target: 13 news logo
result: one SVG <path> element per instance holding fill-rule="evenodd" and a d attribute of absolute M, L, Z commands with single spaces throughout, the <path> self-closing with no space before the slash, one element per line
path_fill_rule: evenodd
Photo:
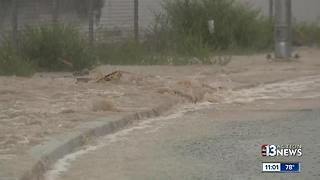
<path fill-rule="evenodd" d="M 287 157 L 292 156 L 301 157 L 302 155 L 302 146 L 300 145 L 278 145 L 268 144 L 265 144 L 261 145 L 261 155 L 265 157 L 273 157 L 280 156 Z"/>

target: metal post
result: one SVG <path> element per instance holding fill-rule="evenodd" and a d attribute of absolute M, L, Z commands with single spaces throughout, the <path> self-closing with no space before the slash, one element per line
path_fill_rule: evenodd
<path fill-rule="evenodd" d="M 88 11 L 89 18 L 88 16 L 89 20 L 89 42 L 92 46 L 94 42 L 94 17 L 93 4 L 93 0 L 88 0 L 89 8 L 89 13 Z"/>
<path fill-rule="evenodd" d="M 291 42 L 291 18 L 292 14 L 291 9 L 291 0 L 276 0 L 275 3 L 275 57 L 278 59 L 289 59 L 291 56 Z"/>
<path fill-rule="evenodd" d="M 274 12 L 274 0 L 269 0 L 269 19 L 272 20 L 273 20 Z"/>
<path fill-rule="evenodd" d="M 52 20 L 53 24 L 58 24 L 59 14 L 59 0 L 52 0 L 52 11 L 53 9 Z"/>
<path fill-rule="evenodd" d="M 18 35 L 18 0 L 12 0 L 12 34 L 13 42 L 16 48 L 18 48 L 18 43 L 19 45 L 18 40 L 19 40 Z"/>
<path fill-rule="evenodd" d="M 134 0 L 134 36 L 136 41 L 140 40 L 139 39 L 139 0 Z"/>

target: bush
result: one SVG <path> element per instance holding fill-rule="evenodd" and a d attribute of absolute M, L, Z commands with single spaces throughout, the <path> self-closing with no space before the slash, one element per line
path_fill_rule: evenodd
<path fill-rule="evenodd" d="M 316 44 L 319 45 L 320 43 L 320 27 L 318 24 L 310 23 L 296 23 L 293 28 L 293 34 L 292 32 L 293 38 L 293 44 L 297 46 L 308 45 L 312 45 Z"/>
<path fill-rule="evenodd" d="M 149 46 L 150 44 L 143 42 L 138 42 L 132 39 L 129 39 L 118 42 L 108 43 L 101 43 L 97 44 L 96 49 L 96 53 L 99 58 L 99 62 L 104 64 L 115 65 L 157 65 L 170 64 L 175 65 L 197 63 L 208 63 L 209 61 L 206 55 L 210 54 L 205 48 L 201 48 L 193 46 L 192 42 L 185 44 L 185 46 L 189 45 L 189 49 L 193 51 L 191 52 L 182 54 L 172 51 L 166 51 L 168 52 L 161 51 L 157 51 Z"/>
<path fill-rule="evenodd" d="M 145 64 L 145 59 L 147 58 L 148 54 L 148 53 L 142 43 L 136 41 L 132 39 L 128 39 L 122 41 L 109 43 L 105 42 L 97 44 L 96 48 L 96 52 L 100 62 L 103 63 L 112 65 L 117 64 L 125 65 L 136 64 Z"/>
<path fill-rule="evenodd" d="M 0 52 L 0 75 L 11 75 L 24 76 L 28 76 L 32 75 L 35 71 L 35 67 L 32 63 L 25 60 L 21 58 L 16 50 L 13 45 L 12 38 L 9 37 L 11 36 L 7 36 L 1 41 Z"/>
<path fill-rule="evenodd" d="M 80 33 L 74 28 L 70 26 L 58 25 L 49 25 L 51 26 L 28 27 L 22 32 L 21 36 L 20 53 L 23 59 L 30 61 L 37 65 L 39 70 L 52 71 L 78 70 L 92 66 L 95 62 L 95 58 L 90 47 L 86 41 L 82 37 Z"/>
<path fill-rule="evenodd" d="M 147 40 L 151 46 L 162 51 L 175 51 L 182 54 L 199 56 L 199 54 L 205 54 L 213 50 L 217 51 L 237 48 L 250 49 L 264 49 L 272 46 L 273 32 L 271 22 L 267 19 L 260 15 L 259 11 L 249 7 L 248 4 L 243 4 L 230 0 L 174 0 L 165 2 L 163 6 L 165 12 L 156 16 L 156 22 L 149 32 Z M 211 35 L 208 29 L 208 20 L 212 19 L 215 20 L 215 33 Z"/>
<path fill-rule="evenodd" d="M 229 62 L 230 57 L 228 54 L 240 54 L 255 53 L 258 51 L 269 51 L 274 45 L 273 22 L 266 17 L 262 16 L 259 10 L 256 10 L 248 4 L 232 0 L 166 0 L 163 5 L 163 9 L 162 13 L 156 14 L 154 23 L 149 29 L 145 35 L 143 41 L 137 42 L 130 40 L 113 44 L 105 44 L 102 49 L 102 53 L 98 53 L 103 61 L 109 64 L 186 64 L 194 63 L 211 64 L 222 61 Z M 320 27 L 313 24 L 300 23 L 293 26 L 293 36 L 294 44 L 307 45 L 315 43 L 320 43 Z M 211 34 L 208 28 L 208 20 L 215 19 L 215 32 Z M 227 59 L 225 61 L 219 59 Z M 212 56 L 215 56 L 212 61 Z"/>
<path fill-rule="evenodd" d="M 88 43 L 82 38 L 83 36 L 74 28 L 70 26 L 58 25 L 46 25 L 48 26 L 30 27 L 26 27 L 19 35 L 18 42 L 19 42 L 17 47 L 14 45 L 12 35 L 9 35 L 5 37 L 0 46 L 0 74 L 5 75 L 29 75 L 36 71 L 68 71 L 79 70 L 90 67 L 96 63 L 96 57 Z"/>

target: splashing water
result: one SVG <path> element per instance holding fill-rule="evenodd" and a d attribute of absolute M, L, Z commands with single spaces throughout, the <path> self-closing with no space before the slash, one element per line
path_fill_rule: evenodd
<path fill-rule="evenodd" d="M 186 113 L 196 111 L 202 109 L 208 108 L 213 104 L 206 102 L 203 103 L 186 105 L 179 109 L 175 113 L 165 116 L 154 118 L 149 119 L 141 122 L 137 125 L 123 130 L 116 133 L 105 136 L 99 139 L 97 145 L 90 145 L 80 150 L 65 156 L 54 164 L 51 170 L 48 171 L 45 175 L 45 180 L 58 180 L 60 175 L 64 172 L 68 171 L 69 167 L 70 167 L 71 163 L 79 157 L 87 153 L 94 151 L 111 143 L 117 142 L 125 139 L 128 134 L 134 131 L 145 130 L 149 128 L 150 130 L 147 132 L 151 133 L 155 132 L 161 128 L 152 124 L 156 123 L 155 122 L 159 121 L 163 122 L 181 117 Z"/>
<path fill-rule="evenodd" d="M 244 103 L 252 102 L 258 100 L 276 99 L 295 98 L 303 99 L 304 98 L 313 98 L 320 97 L 320 76 L 319 75 L 315 76 L 309 76 L 287 81 L 269 84 L 261 85 L 257 87 L 246 89 L 235 91 L 221 92 L 225 103 L 233 103 L 237 102 Z"/>

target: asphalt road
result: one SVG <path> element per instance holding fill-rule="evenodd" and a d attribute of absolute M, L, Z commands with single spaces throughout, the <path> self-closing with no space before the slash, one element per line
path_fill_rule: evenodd
<path fill-rule="evenodd" d="M 68 170 L 51 179 L 59 180 L 172 180 L 255 180 L 266 179 L 320 180 L 320 107 L 314 104 L 320 105 L 315 99 L 311 105 L 304 101 L 295 108 L 284 109 L 265 107 L 256 108 L 256 105 L 245 108 L 238 106 L 217 109 L 215 105 L 170 117 L 159 119 L 138 125 L 134 128 L 100 139 L 97 146 L 73 160 L 70 165 L 59 162 Z M 261 157 L 261 144 L 301 144 L 303 148 L 303 157 L 283 157 L 279 158 Z M 262 162 L 301 162 L 301 173 L 289 174 L 280 174 L 262 173 Z M 282 102 L 272 101 L 277 104 Z"/>

